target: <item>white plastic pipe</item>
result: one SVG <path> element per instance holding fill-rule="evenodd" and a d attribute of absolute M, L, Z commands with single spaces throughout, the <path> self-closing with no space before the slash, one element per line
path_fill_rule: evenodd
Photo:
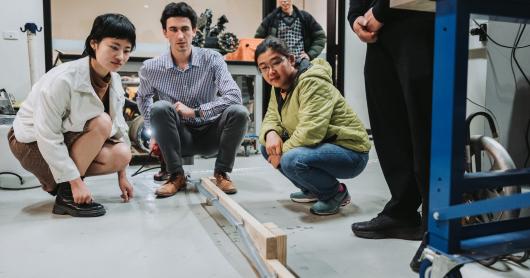
<path fill-rule="evenodd" d="M 26 31 L 27 37 L 28 57 L 29 62 L 30 80 L 32 87 L 34 84 L 38 79 L 38 75 L 36 67 L 35 56 L 36 51 L 35 46 L 34 38 L 36 37 L 36 34 L 30 31 Z"/>

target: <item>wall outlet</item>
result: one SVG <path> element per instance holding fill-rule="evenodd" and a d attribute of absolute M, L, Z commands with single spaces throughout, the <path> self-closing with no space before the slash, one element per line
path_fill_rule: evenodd
<path fill-rule="evenodd" d="M 4 40 L 17 40 L 19 39 L 18 34 L 16 31 L 6 31 L 2 33 L 2 36 Z"/>

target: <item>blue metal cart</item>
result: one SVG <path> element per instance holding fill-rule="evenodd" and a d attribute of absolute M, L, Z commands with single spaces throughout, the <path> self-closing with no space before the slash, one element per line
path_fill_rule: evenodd
<path fill-rule="evenodd" d="M 520 218 L 504 221 L 465 226 L 461 222 L 462 217 L 530 207 L 530 193 L 520 194 L 462 204 L 463 193 L 481 189 L 512 185 L 521 185 L 530 183 L 530 169 L 517 169 L 503 172 L 465 173 L 464 152 L 466 132 L 465 122 L 468 55 L 469 23 L 471 14 L 488 19 L 521 23 L 530 22 L 530 0 L 437 0 L 436 9 L 434 74 L 433 91 L 433 109 L 430 190 L 429 229 L 429 246 L 424 250 L 420 277 L 424 277 L 429 267 L 428 277 L 461 277 L 459 270 L 462 265 L 468 262 L 519 252 L 530 249 L 530 217 Z"/>

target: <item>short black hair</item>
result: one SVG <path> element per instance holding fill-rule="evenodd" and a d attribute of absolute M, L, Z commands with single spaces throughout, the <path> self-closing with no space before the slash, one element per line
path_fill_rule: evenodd
<path fill-rule="evenodd" d="M 256 47 L 254 58 L 254 59 L 257 66 L 257 63 L 258 57 L 269 49 L 282 55 L 286 57 L 288 57 L 293 53 L 291 53 L 289 48 L 284 41 L 280 39 L 275 37 L 269 36 Z"/>
<path fill-rule="evenodd" d="M 93 23 L 91 32 L 86 39 L 85 44 L 85 49 L 82 56 L 89 56 L 95 59 L 95 53 L 93 49 L 90 44 L 92 40 L 94 40 L 99 43 L 105 38 L 110 37 L 108 38 L 124 39 L 130 42 L 132 47 L 131 50 L 135 48 L 136 35 L 135 34 L 135 26 L 124 15 L 120 14 L 107 13 L 96 17 Z"/>
<path fill-rule="evenodd" d="M 164 30 L 166 29 L 167 19 L 173 17 L 188 17 L 191 22 L 192 28 L 196 28 L 197 22 L 197 15 L 193 8 L 186 3 L 182 2 L 177 3 L 171 2 L 164 7 L 160 21 Z"/>

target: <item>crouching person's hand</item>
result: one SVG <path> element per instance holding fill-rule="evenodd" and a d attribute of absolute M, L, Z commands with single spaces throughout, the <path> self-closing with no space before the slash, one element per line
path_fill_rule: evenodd
<path fill-rule="evenodd" d="M 122 193 L 120 196 L 123 200 L 124 202 L 128 202 L 132 197 L 133 199 L 133 187 L 128 180 L 126 175 L 125 170 L 118 172 L 118 177 L 119 187 Z"/>
<path fill-rule="evenodd" d="M 279 168 L 281 159 L 281 155 L 270 155 L 268 158 L 268 162 L 275 168 Z"/>
<path fill-rule="evenodd" d="M 269 131 L 266 136 L 265 140 L 266 140 L 265 144 L 266 150 L 268 156 L 272 156 L 276 155 L 281 156 L 282 152 L 282 146 L 283 142 L 281 138 L 276 131 Z"/>
<path fill-rule="evenodd" d="M 92 196 L 85 183 L 81 178 L 77 178 L 77 179 L 70 181 L 70 184 L 73 198 L 75 203 L 80 204 L 88 204 L 92 202 L 93 200 Z"/>

